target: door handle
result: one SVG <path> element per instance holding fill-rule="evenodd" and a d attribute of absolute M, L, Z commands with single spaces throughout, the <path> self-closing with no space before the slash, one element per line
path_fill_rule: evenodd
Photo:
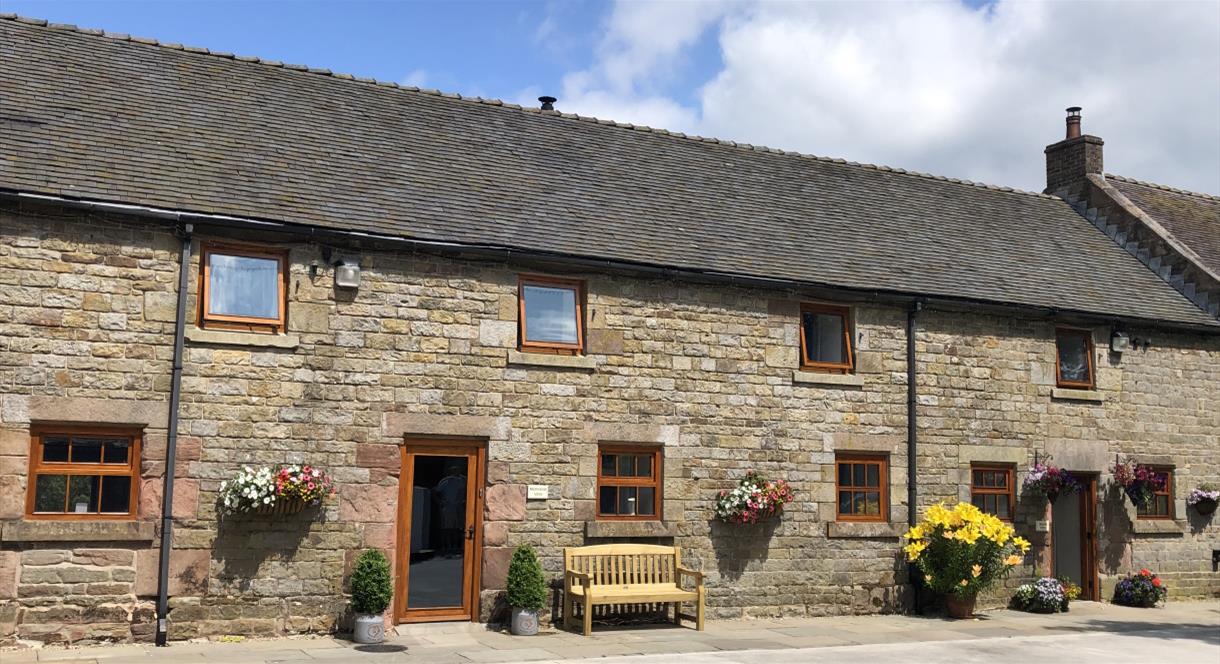
<path fill-rule="evenodd" d="M 473 540 L 475 535 L 475 529 L 473 525 L 468 527 L 466 534 L 466 539 Z"/>

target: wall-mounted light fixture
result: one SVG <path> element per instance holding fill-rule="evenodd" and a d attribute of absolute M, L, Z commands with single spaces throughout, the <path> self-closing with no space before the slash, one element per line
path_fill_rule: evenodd
<path fill-rule="evenodd" d="M 360 284 L 361 270 L 358 261 L 351 259 L 340 259 L 335 263 L 334 270 L 334 282 L 336 286 L 343 288 L 349 288 L 353 289 L 358 288 Z"/>
<path fill-rule="evenodd" d="M 1110 340 L 1110 347 L 1111 351 L 1117 354 L 1121 354 L 1129 349 L 1131 345 L 1131 340 L 1128 334 L 1122 331 L 1116 330 L 1112 332 Z"/>

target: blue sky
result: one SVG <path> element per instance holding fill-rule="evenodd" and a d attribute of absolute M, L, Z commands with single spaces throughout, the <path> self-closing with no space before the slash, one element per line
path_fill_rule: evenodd
<path fill-rule="evenodd" d="M 558 96 L 560 110 L 706 135 L 1037 190 L 1043 186 L 1042 146 L 1061 138 L 1064 106 L 1084 106 L 1085 131 L 1105 138 L 1108 171 L 1220 195 L 1220 2 L 1031 2 L 1011 0 L 920 2 L 795 2 L 735 1 L 595 2 L 584 0 L 516 2 L 224 1 L 1 0 L 1 11 L 318 67 L 407 84 L 531 104 L 540 93 Z"/>

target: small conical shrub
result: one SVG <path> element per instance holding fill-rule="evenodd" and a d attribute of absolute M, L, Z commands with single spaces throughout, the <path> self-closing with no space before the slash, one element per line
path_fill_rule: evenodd
<path fill-rule="evenodd" d="M 369 549 L 360 555 L 351 576 L 352 610 L 358 614 L 382 614 L 391 602 L 393 587 L 390 566 L 385 556 L 379 549 Z"/>
<path fill-rule="evenodd" d="M 541 566 L 533 549 L 528 545 L 521 545 L 515 549 L 507 574 L 507 603 L 511 608 L 538 611 L 545 605 L 547 589 Z"/>

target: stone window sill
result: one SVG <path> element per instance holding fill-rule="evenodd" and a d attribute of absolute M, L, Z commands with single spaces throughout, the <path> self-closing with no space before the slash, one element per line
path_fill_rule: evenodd
<path fill-rule="evenodd" d="M 586 370 L 594 370 L 596 365 L 592 357 L 584 356 L 560 355 L 522 352 L 510 349 L 507 353 L 507 363 L 515 365 L 520 365 L 556 368 L 566 368 Z"/>
<path fill-rule="evenodd" d="M 1182 535 L 1187 527 L 1183 522 L 1169 519 L 1137 519 L 1133 523 L 1133 532 L 1138 535 Z"/>
<path fill-rule="evenodd" d="M 185 332 L 185 338 L 193 343 L 238 346 L 291 349 L 297 348 L 300 344 L 299 336 L 291 334 L 263 334 L 246 332 L 222 330 L 211 330 L 194 327 L 188 327 Z"/>
<path fill-rule="evenodd" d="M 678 534 L 676 525 L 662 521 L 636 521 L 623 520 L 619 521 L 585 521 L 586 537 L 593 538 L 663 538 L 674 537 Z"/>
<path fill-rule="evenodd" d="M 827 527 L 827 537 L 831 539 L 895 539 L 900 537 L 905 530 L 900 524 L 873 522 L 828 522 Z"/>
<path fill-rule="evenodd" d="M 90 521 L 38 520 L 14 520 L 0 523 L 0 542 L 151 542 L 155 536 L 154 523 L 149 521 Z"/>
<path fill-rule="evenodd" d="M 863 376 L 856 374 L 842 374 L 795 370 L 794 369 L 792 379 L 793 384 L 800 384 L 836 387 L 862 387 L 864 383 Z"/>
<path fill-rule="evenodd" d="M 1089 390 L 1062 388 L 1053 388 L 1051 397 L 1054 399 L 1060 400 L 1083 401 L 1099 403 L 1104 402 L 1105 398 L 1104 394 L 1095 390 Z"/>

